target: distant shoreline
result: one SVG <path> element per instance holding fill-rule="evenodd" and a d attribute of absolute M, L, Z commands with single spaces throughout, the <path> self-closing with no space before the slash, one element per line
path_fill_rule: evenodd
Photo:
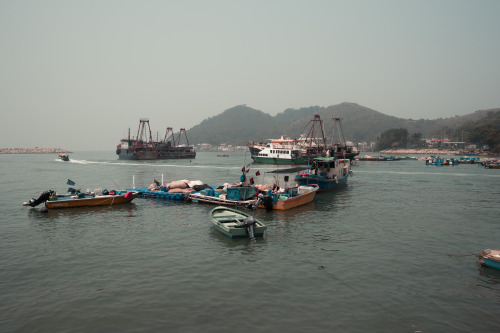
<path fill-rule="evenodd" d="M 62 153 L 70 153 L 72 152 L 61 148 L 41 148 L 35 147 L 37 148 L 0 148 L 0 154 L 43 154 Z"/>
<path fill-rule="evenodd" d="M 427 148 L 425 149 L 388 149 L 380 151 L 380 153 L 387 154 L 400 154 L 407 155 L 411 154 L 434 155 L 469 155 L 462 150 L 454 149 L 445 149 Z M 498 154 L 481 153 L 477 155 L 484 156 L 498 156 Z"/>
<path fill-rule="evenodd" d="M 451 155 L 460 154 L 461 152 L 460 150 L 454 149 L 440 149 L 430 148 L 426 148 L 424 149 L 390 149 L 382 150 L 381 153 L 388 154 L 432 154 Z"/>

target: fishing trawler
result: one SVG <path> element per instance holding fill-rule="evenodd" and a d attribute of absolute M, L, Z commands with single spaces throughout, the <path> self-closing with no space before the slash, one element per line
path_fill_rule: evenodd
<path fill-rule="evenodd" d="M 341 118 L 332 118 L 333 122 L 333 131 L 338 133 L 335 137 L 338 141 L 327 144 L 327 140 L 323 126 L 323 121 L 317 113 L 310 122 L 310 127 L 308 133 L 301 135 L 299 139 L 282 138 L 278 139 L 268 139 L 269 143 L 259 142 L 247 142 L 252 158 L 255 163 L 271 164 L 298 164 L 306 165 L 311 162 L 314 158 L 321 156 L 334 157 L 342 159 L 346 158 L 352 160 L 359 153 L 356 147 L 352 145 L 348 145 L 344 137 L 341 125 Z"/>
<path fill-rule="evenodd" d="M 174 137 L 174 133 L 171 127 L 167 128 L 164 139 L 160 141 L 153 140 L 149 123 L 149 119 L 144 118 L 140 120 L 137 136 L 134 138 L 130 136 L 130 127 L 128 133 L 128 138 L 122 139 L 116 148 L 116 153 L 121 160 L 145 160 L 168 159 L 195 159 L 196 153 L 192 145 L 190 146 L 185 129 L 181 127 L 177 139 Z M 187 144 L 181 144 L 181 139 L 183 133 Z"/>

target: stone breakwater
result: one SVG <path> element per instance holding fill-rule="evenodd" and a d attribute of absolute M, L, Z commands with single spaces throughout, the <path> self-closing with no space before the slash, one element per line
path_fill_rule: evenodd
<path fill-rule="evenodd" d="M 58 153 L 71 153 L 70 151 L 62 149 L 63 148 L 0 148 L 0 154 L 37 154 Z"/>
<path fill-rule="evenodd" d="M 438 155 L 450 155 L 459 154 L 460 152 L 459 150 L 453 149 L 437 149 L 427 148 L 425 149 L 388 149 L 381 151 L 381 153 L 388 154 L 417 154 Z"/>

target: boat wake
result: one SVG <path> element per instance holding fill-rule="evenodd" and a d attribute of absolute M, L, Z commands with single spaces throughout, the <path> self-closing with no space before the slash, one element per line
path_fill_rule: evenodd
<path fill-rule="evenodd" d="M 157 168 L 158 167 L 180 168 L 203 169 L 241 169 L 241 166 L 226 166 L 214 165 L 202 165 L 180 164 L 169 164 L 147 163 L 114 162 L 106 161 L 98 161 L 82 160 L 72 159 L 66 162 L 57 159 L 56 161 L 60 162 L 77 164 L 86 165 L 99 165 L 122 166 L 136 166 Z M 254 170 L 259 170 L 263 172 L 274 170 L 276 168 L 264 167 L 249 167 Z"/>

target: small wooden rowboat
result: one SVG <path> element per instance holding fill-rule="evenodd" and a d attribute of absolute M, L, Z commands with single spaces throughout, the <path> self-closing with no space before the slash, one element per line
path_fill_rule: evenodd
<path fill-rule="evenodd" d="M 33 199 L 27 202 L 23 203 L 23 206 L 29 206 L 34 207 L 44 202 L 46 207 L 50 209 L 71 208 L 78 207 L 97 206 L 114 205 L 129 202 L 138 196 L 139 192 L 134 191 L 123 191 L 112 194 L 92 193 L 66 194 L 58 195 L 53 191 L 46 191 L 37 199 Z"/>
<path fill-rule="evenodd" d="M 481 265 L 490 267 L 498 269 L 500 269 L 500 250 L 494 250 L 489 249 L 482 251 L 479 255 L 479 257 Z"/>
<path fill-rule="evenodd" d="M 218 206 L 210 211 L 209 216 L 216 229 L 231 238 L 235 238 L 248 237 L 253 240 L 257 236 L 263 236 L 264 232 L 267 228 L 265 224 L 251 216 L 250 214 L 228 207 Z"/>

